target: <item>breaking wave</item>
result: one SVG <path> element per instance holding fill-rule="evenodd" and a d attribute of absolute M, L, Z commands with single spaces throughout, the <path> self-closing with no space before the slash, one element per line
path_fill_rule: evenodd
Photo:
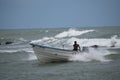
<path fill-rule="evenodd" d="M 11 49 L 7 50 L 9 49 L 0 50 L 0 53 L 10 53 L 23 52 L 34 53 L 34 51 L 30 48 L 26 48 L 24 49 Z"/>
<path fill-rule="evenodd" d="M 64 45 L 64 48 L 68 49 L 66 48 L 70 49 L 72 46 L 74 41 L 77 41 L 80 45 L 81 46 L 88 46 L 86 47 L 97 45 L 97 46 L 108 47 L 120 47 L 120 39 L 114 38 L 113 37 L 111 38 L 105 39 L 107 38 L 95 38 L 91 39 L 93 38 L 89 39 L 85 38 L 87 39 L 80 39 L 75 37 L 65 38 L 61 38 L 61 39 L 53 37 L 45 37 L 43 38 L 38 40 L 34 40 L 30 43 L 42 44 L 41 45 L 49 46 L 53 47 L 62 48 L 63 44 Z"/>
<path fill-rule="evenodd" d="M 106 55 L 114 54 L 109 51 L 108 50 L 108 49 L 115 48 L 120 48 L 120 40 L 117 35 L 113 35 L 109 38 L 84 38 L 85 39 L 78 38 L 75 36 L 80 36 L 84 34 L 87 34 L 91 32 L 93 32 L 96 30 L 86 30 L 80 31 L 73 29 L 69 29 L 68 31 L 64 31 L 58 34 L 53 37 L 43 37 L 42 39 L 34 40 L 30 43 L 40 44 L 41 45 L 53 47 L 63 49 L 68 49 L 72 50 L 73 47 L 72 46 L 74 41 L 75 41 L 79 42 L 77 43 L 80 44 L 81 48 L 84 47 L 90 47 L 94 46 L 103 47 L 99 49 L 100 48 L 94 49 L 96 48 L 89 48 L 89 52 L 83 52 L 80 54 L 78 54 L 72 55 L 70 59 L 68 60 L 73 61 L 86 61 L 84 62 L 93 61 L 102 61 L 100 62 L 110 61 L 110 60 L 105 58 Z"/>
<path fill-rule="evenodd" d="M 68 37 L 77 36 L 91 32 L 96 31 L 94 30 L 87 30 L 79 31 L 71 28 L 67 31 L 65 31 L 60 33 L 55 36 L 55 38 L 61 38 Z"/>
<path fill-rule="evenodd" d="M 10 53 L 23 52 L 29 52 L 33 53 L 33 49 L 32 51 L 29 44 L 28 46 L 29 41 L 21 37 L 19 38 L 6 38 L 2 37 L 1 39 L 0 37 L 0 53 Z"/>

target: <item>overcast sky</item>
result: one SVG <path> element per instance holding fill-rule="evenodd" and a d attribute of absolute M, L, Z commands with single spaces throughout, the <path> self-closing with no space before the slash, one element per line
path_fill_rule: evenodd
<path fill-rule="evenodd" d="M 4 29 L 11 28 L 44 28 L 61 27 L 77 27 L 96 26 L 120 26 L 120 0 L 0 0 L 0 28 L 6 28 Z"/>

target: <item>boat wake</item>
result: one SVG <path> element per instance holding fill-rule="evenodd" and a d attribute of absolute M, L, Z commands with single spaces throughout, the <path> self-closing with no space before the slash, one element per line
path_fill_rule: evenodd
<path fill-rule="evenodd" d="M 107 62 L 112 60 L 106 58 L 105 56 L 112 54 L 108 51 L 104 49 L 97 49 L 97 50 L 93 48 L 91 48 L 90 47 L 89 52 L 83 52 L 78 54 L 72 55 L 69 59 L 69 61 L 80 61 L 87 62 L 94 61 Z"/>

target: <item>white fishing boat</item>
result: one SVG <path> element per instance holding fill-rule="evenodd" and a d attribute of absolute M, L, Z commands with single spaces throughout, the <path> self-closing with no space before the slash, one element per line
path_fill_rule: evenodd
<path fill-rule="evenodd" d="M 40 59 L 40 62 L 53 62 L 64 61 L 68 61 L 71 56 L 76 53 L 76 51 L 63 49 L 55 48 L 41 45 L 32 43 L 29 44 L 33 46 L 32 47 L 39 61 Z"/>

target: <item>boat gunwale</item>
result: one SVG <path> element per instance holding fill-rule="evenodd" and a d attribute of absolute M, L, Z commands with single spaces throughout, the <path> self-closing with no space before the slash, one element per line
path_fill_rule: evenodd
<path fill-rule="evenodd" d="M 30 43 L 30 45 L 34 46 L 38 46 L 38 47 L 51 49 L 64 51 L 72 51 L 74 50 L 63 49 L 52 47 L 42 45 L 38 44 Z"/>

